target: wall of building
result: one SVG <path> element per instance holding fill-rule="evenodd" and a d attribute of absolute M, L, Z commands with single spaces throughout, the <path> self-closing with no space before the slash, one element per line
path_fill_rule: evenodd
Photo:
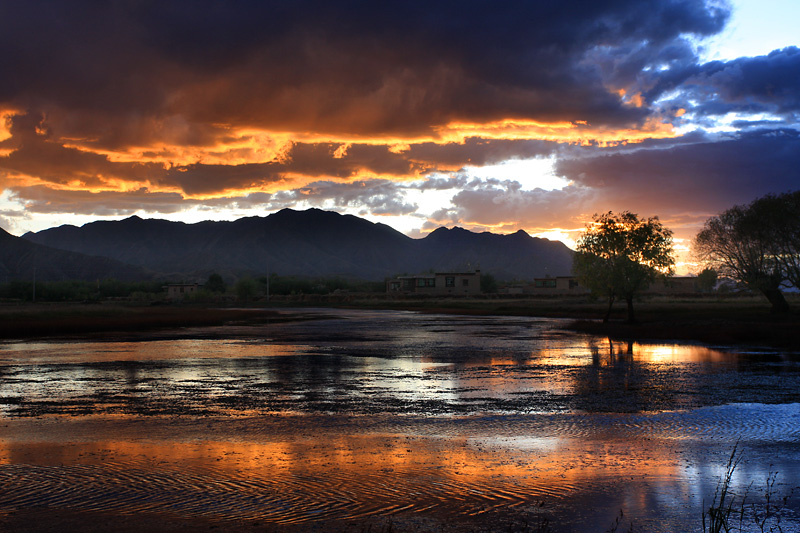
<path fill-rule="evenodd" d="M 198 284 L 174 284 L 167 286 L 167 296 L 169 299 L 178 300 L 182 299 L 195 292 L 200 289 Z"/>
<path fill-rule="evenodd" d="M 480 272 L 469 273 L 446 272 L 415 276 L 403 276 L 387 282 L 387 294 L 412 294 L 442 296 L 451 295 L 477 295 L 481 293 L 480 286 Z"/>

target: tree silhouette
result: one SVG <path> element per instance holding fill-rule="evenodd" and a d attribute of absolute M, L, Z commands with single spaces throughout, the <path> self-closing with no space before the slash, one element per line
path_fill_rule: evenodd
<path fill-rule="evenodd" d="M 698 258 L 723 275 L 745 284 L 751 289 L 762 293 L 771 304 L 773 313 L 786 313 L 790 309 L 780 288 L 787 282 L 800 288 L 800 191 L 778 195 L 770 195 L 760 198 L 745 206 L 735 206 L 707 220 L 694 240 L 694 250 Z"/>
<path fill-rule="evenodd" d="M 216 273 L 212 273 L 205 284 L 204 288 L 210 292 L 220 293 L 224 293 L 226 289 L 225 283 L 223 279 L 220 275 Z"/>
<path fill-rule="evenodd" d="M 712 292 L 714 289 L 718 279 L 718 272 L 712 268 L 706 268 L 697 274 L 697 287 L 700 292 Z"/>
<path fill-rule="evenodd" d="M 672 232 L 661 224 L 657 217 L 640 220 L 637 215 L 626 211 L 618 214 L 610 212 L 599 215 L 595 214 L 593 220 L 579 240 L 573 268 L 579 282 L 591 290 L 593 294 L 606 297 L 610 303 L 603 322 L 607 322 L 614 302 L 618 297 L 627 302 L 627 320 L 631 323 L 636 322 L 633 306 L 633 298 L 659 277 L 671 274 L 674 266 Z"/>

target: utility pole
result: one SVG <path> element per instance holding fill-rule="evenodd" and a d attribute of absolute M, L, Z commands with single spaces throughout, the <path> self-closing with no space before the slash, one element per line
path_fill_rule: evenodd
<path fill-rule="evenodd" d="M 36 268 L 34 265 L 33 270 L 33 289 L 32 300 L 34 304 L 36 301 Z"/>

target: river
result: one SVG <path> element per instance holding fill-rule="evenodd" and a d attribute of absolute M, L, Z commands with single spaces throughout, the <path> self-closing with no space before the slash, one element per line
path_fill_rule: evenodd
<path fill-rule="evenodd" d="M 610 529 L 644 531 L 702 531 L 701 511 L 709 506 L 735 446 L 739 458 L 730 485 L 746 531 L 758 530 L 755 519 L 765 514 L 767 493 L 778 506 L 767 525 L 780 524 L 784 531 L 800 531 L 800 360 L 800 356 L 776 351 L 668 343 L 628 343 L 569 332 L 556 319 L 456 316 L 397 311 L 283 310 L 304 320 L 263 325 L 179 330 L 164 334 L 101 340 L 18 341 L 0 344 L 0 523 L 17 524 L 31 509 L 73 519 L 158 516 L 183 525 L 209 522 L 231 529 L 340 530 L 446 531 L 499 530 L 606 531 Z"/>

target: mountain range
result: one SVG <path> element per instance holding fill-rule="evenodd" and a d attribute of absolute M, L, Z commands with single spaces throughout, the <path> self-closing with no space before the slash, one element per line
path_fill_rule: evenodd
<path fill-rule="evenodd" d="M 20 237 L 13 236 L 0 228 L 0 282 L 7 282 L 16 280 L 31 281 L 35 279 L 44 281 L 85 280 L 91 281 L 114 278 L 124 281 L 134 281 L 152 278 L 153 274 L 144 268 L 128 264 L 109 258 L 62 250 L 34 243 Z"/>
<path fill-rule="evenodd" d="M 229 279 L 247 275 L 337 276 L 370 280 L 381 280 L 391 276 L 429 271 L 480 270 L 500 280 L 522 279 L 570 274 L 573 254 L 562 242 L 532 237 L 523 231 L 508 235 L 472 232 L 461 228 L 440 228 L 420 239 L 411 238 L 384 224 L 374 223 L 355 216 L 314 209 L 303 211 L 285 209 L 265 217 L 250 217 L 232 221 L 208 221 L 191 224 L 133 216 L 120 221 L 96 221 L 80 227 L 65 225 L 17 237 L 6 234 L 0 250 L 0 265 L 9 262 L 5 243 L 8 237 L 45 250 L 70 252 L 75 255 L 48 256 L 48 262 L 71 264 L 53 272 L 80 271 L 75 265 L 79 253 L 97 269 L 104 258 L 111 277 L 122 278 L 110 271 L 117 267 L 128 276 L 137 275 L 176 280 L 203 281 L 214 271 Z M 7 269 L 7 276 L 25 269 Z"/>

